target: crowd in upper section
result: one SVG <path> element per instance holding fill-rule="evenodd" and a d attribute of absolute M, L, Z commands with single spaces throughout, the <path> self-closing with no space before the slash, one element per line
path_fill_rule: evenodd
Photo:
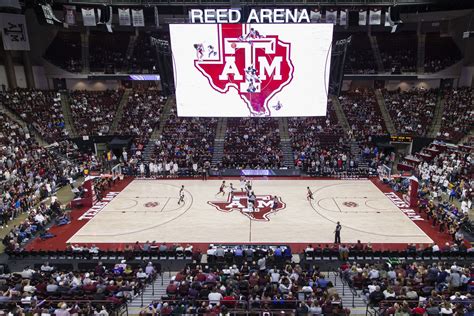
<path fill-rule="evenodd" d="M 443 114 L 441 124 L 441 130 L 437 137 L 444 140 L 450 140 L 457 142 L 474 128 L 474 89 L 470 88 L 461 88 L 459 89 L 451 89 L 445 92 L 445 101 Z"/>
<path fill-rule="evenodd" d="M 334 32 L 334 42 L 352 36 L 352 40 L 347 49 L 344 67 L 344 73 L 351 74 L 402 73 L 414 73 L 420 71 L 430 73 L 441 71 L 462 59 L 462 55 L 454 40 L 450 37 L 442 36 L 438 33 L 428 33 L 417 36 L 416 32 L 404 31 L 393 34 L 389 33 L 372 33 L 372 38 L 365 32 L 339 32 Z M 157 60 L 157 52 L 151 44 L 149 33 L 140 32 L 137 37 L 133 33 L 123 32 L 116 32 L 112 34 L 103 32 L 92 32 L 89 36 L 88 64 L 91 72 L 148 74 L 156 72 Z M 46 51 L 44 57 L 54 64 L 70 72 L 81 72 L 85 70 L 83 57 L 84 51 L 81 47 L 81 33 L 61 30 L 56 36 Z M 417 68 L 417 58 L 421 58 L 422 54 L 418 54 L 419 41 L 425 43 L 424 52 L 424 59 L 418 63 L 421 66 Z M 379 54 L 381 65 L 376 65 Z"/>
<path fill-rule="evenodd" d="M 384 92 L 385 103 L 388 109 L 396 130 L 401 134 L 421 136 L 426 136 L 432 122 L 438 97 L 438 89 L 430 90 L 417 89 L 403 92 L 399 91 Z"/>
<path fill-rule="evenodd" d="M 102 135 L 111 132 L 110 128 L 123 93 L 121 90 L 107 90 L 98 92 L 92 91 L 74 91 L 70 93 L 70 104 L 74 125 L 79 135 Z"/>
<path fill-rule="evenodd" d="M 373 90 L 365 89 L 356 89 L 356 90 L 345 92 L 339 97 L 339 101 L 344 111 L 351 129 L 351 133 L 353 138 L 360 141 L 367 141 L 370 136 L 379 135 L 386 135 L 387 133 L 384 120 L 383 119 Z"/>

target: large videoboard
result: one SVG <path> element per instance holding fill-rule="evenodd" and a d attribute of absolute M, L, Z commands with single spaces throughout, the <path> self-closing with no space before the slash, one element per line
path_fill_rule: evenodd
<path fill-rule="evenodd" d="M 231 117 L 260 117 L 325 116 L 326 112 L 333 24 L 170 24 L 171 45 L 175 79 L 178 116 Z"/>

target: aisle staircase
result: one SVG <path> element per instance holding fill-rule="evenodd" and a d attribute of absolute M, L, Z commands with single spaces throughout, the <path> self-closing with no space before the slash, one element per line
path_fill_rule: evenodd
<path fill-rule="evenodd" d="M 283 166 L 289 169 L 293 168 L 294 166 L 294 160 L 290 136 L 289 137 L 288 124 L 288 119 L 285 117 L 277 119 L 279 123 L 280 141 L 280 145 L 283 155 Z"/>
<path fill-rule="evenodd" d="M 159 300 L 164 296 L 166 296 L 166 289 L 170 282 L 172 276 L 176 275 L 176 272 L 163 272 L 161 276 L 157 276 L 154 282 L 146 287 L 143 292 L 133 298 L 131 302 L 128 305 L 128 311 L 130 315 L 138 315 L 140 311 L 151 303 L 155 300 Z"/>
<path fill-rule="evenodd" d="M 38 143 L 40 146 L 44 146 L 48 145 L 48 143 L 37 131 L 34 127 L 30 126 L 28 126 L 27 122 L 22 119 L 17 113 L 11 110 L 7 107 L 0 103 L 0 112 L 4 113 L 10 119 L 18 124 L 22 127 L 28 127 L 28 130 Z"/>
<path fill-rule="evenodd" d="M 64 117 L 65 127 L 68 134 L 71 138 L 75 137 L 78 135 L 74 125 L 73 122 L 71 108 L 69 102 L 69 97 L 68 92 L 65 91 L 61 92 L 61 100 L 62 112 Z"/>
<path fill-rule="evenodd" d="M 375 92 L 376 99 L 378 104 L 387 129 L 390 135 L 396 135 L 397 133 L 395 129 L 394 125 L 389 112 L 386 106 L 384 97 L 380 89 L 376 89 Z"/>
<path fill-rule="evenodd" d="M 175 107 L 176 101 L 175 96 L 169 96 L 164 106 L 160 116 L 160 123 L 158 128 L 155 128 L 144 150 L 143 157 L 145 162 L 148 162 L 155 149 L 155 141 L 159 139 L 168 118 L 170 114 L 172 108 Z"/>
<path fill-rule="evenodd" d="M 211 162 L 211 165 L 215 167 L 221 163 L 224 153 L 224 145 L 225 137 L 227 126 L 227 119 L 228 118 L 222 117 L 218 119 L 218 121 L 216 129 L 216 136 L 214 140 L 213 150 L 213 154 Z"/>
<path fill-rule="evenodd" d="M 432 121 L 427 136 L 435 139 L 438 133 L 441 129 L 442 119 L 444 111 L 445 100 L 442 96 L 441 93 L 438 97 Z"/>
<path fill-rule="evenodd" d="M 427 34 L 420 34 L 422 33 L 418 34 L 417 49 L 417 73 L 424 73 L 425 50 L 426 35 Z"/>
<path fill-rule="evenodd" d="M 115 115 L 112 123 L 111 126 L 109 134 L 115 134 L 117 131 L 118 126 L 121 121 L 123 116 L 124 108 L 126 105 L 128 101 L 128 99 L 131 93 L 131 89 L 126 89 L 123 94 L 120 101 Z"/>
<path fill-rule="evenodd" d="M 342 300 L 342 303 L 345 308 L 351 308 L 351 315 L 365 315 L 367 306 L 366 302 L 362 293 L 362 291 L 358 290 L 352 289 L 342 280 L 338 273 L 332 272 L 328 272 L 328 280 L 332 282 Z"/>
<path fill-rule="evenodd" d="M 342 127 L 345 132 L 348 133 L 351 129 L 346 116 L 345 115 L 341 105 L 337 96 L 331 96 L 333 106 L 339 123 Z"/>
<path fill-rule="evenodd" d="M 380 52 L 377 41 L 376 36 L 369 35 L 369 39 L 373 53 L 374 55 L 378 73 L 382 73 L 385 72 Z"/>

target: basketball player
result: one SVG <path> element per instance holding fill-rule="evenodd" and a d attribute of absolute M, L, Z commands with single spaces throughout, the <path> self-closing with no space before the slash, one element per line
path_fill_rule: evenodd
<path fill-rule="evenodd" d="M 308 201 L 313 200 L 314 200 L 313 194 L 309 187 L 307 187 L 307 199 Z"/>
<path fill-rule="evenodd" d="M 184 185 L 182 185 L 180 190 L 179 193 L 179 197 L 178 204 L 179 206 L 182 201 L 184 204 Z"/>
<path fill-rule="evenodd" d="M 212 56 L 216 56 L 217 52 L 215 52 L 214 47 L 212 45 L 208 45 L 208 58 L 210 58 Z"/>
<path fill-rule="evenodd" d="M 252 186 L 250 180 L 248 180 L 246 184 L 246 189 L 248 195 L 252 190 Z"/>
<path fill-rule="evenodd" d="M 240 180 L 240 184 L 241 192 L 245 192 L 244 191 L 246 187 L 246 180 L 244 176 L 241 176 Z"/>
<path fill-rule="evenodd" d="M 232 183 L 230 183 L 229 188 L 229 196 L 230 196 L 232 197 L 234 192 L 237 190 L 234 188 Z"/>
<path fill-rule="evenodd" d="M 225 195 L 225 191 L 224 190 L 226 187 L 225 181 L 223 181 L 220 187 L 219 192 L 215 195 L 219 195 L 221 192 L 223 197 Z"/>
<path fill-rule="evenodd" d="M 204 47 L 202 43 L 198 43 L 200 44 L 194 44 L 194 48 L 196 49 L 196 56 L 199 61 L 202 61 L 202 59 L 204 55 Z"/>
<path fill-rule="evenodd" d="M 250 204 L 254 205 L 256 201 L 256 196 L 254 192 L 252 192 L 248 195 L 248 199 L 249 203 L 252 203 Z"/>
<path fill-rule="evenodd" d="M 277 196 L 274 196 L 273 201 L 272 210 L 275 211 L 277 209 L 279 201 Z"/>

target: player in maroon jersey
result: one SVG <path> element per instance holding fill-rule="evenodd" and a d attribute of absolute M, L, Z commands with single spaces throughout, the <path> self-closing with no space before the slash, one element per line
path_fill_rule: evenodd
<path fill-rule="evenodd" d="M 218 195 L 222 193 L 222 197 L 223 196 L 225 195 L 225 191 L 224 190 L 226 187 L 225 181 L 223 181 L 220 187 L 219 192 L 215 195 Z"/>

